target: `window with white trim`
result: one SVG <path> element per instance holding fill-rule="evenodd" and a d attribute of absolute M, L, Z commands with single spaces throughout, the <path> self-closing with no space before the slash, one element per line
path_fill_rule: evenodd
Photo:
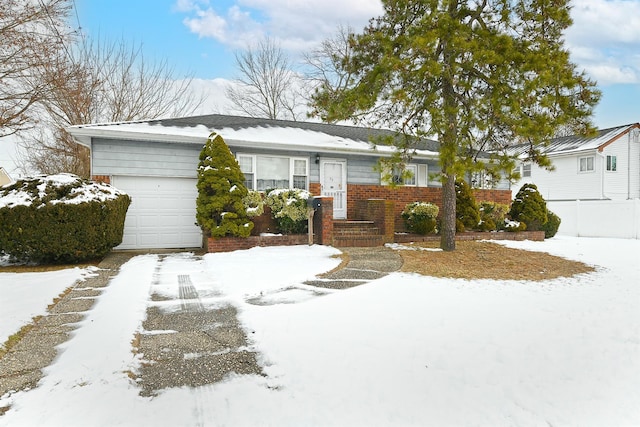
<path fill-rule="evenodd" d="M 591 172 L 595 171 L 595 157 L 593 156 L 587 156 L 583 157 L 579 157 L 579 172 Z"/>
<path fill-rule="evenodd" d="M 387 174 L 383 169 L 382 176 L 390 176 L 391 182 L 396 185 L 407 186 L 417 186 L 418 180 L 418 164 L 404 164 L 404 171 L 409 173 L 403 173 L 403 170 L 399 167 L 394 167 L 392 173 Z M 382 181 L 383 185 L 389 185 L 390 183 L 383 178 Z M 387 173 L 390 169 L 386 169 Z"/>
<path fill-rule="evenodd" d="M 237 154 L 238 162 L 242 171 L 245 176 L 245 184 L 248 189 L 253 189 L 261 191 L 278 188 L 291 188 L 308 189 L 308 182 L 309 170 L 307 158 L 274 156 L 268 155 Z"/>
<path fill-rule="evenodd" d="M 606 158 L 606 170 L 609 171 L 614 172 L 612 171 L 617 171 L 617 156 L 607 155 Z"/>
<path fill-rule="evenodd" d="M 526 177 L 531 177 L 531 163 L 523 163 L 522 166 L 522 171 L 521 175 L 523 178 Z"/>

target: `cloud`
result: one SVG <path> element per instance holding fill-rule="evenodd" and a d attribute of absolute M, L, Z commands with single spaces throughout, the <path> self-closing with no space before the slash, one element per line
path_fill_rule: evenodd
<path fill-rule="evenodd" d="M 303 51 L 313 47 L 336 31 L 338 24 L 350 24 L 356 29 L 362 28 L 371 18 L 382 14 L 382 7 L 379 0 L 327 0 L 323 1 L 293 0 L 239 0 L 225 10 L 211 6 L 205 0 L 176 0 L 175 9 L 190 15 L 182 21 L 192 32 L 203 38 L 211 38 L 227 46 L 238 48 L 243 48 L 268 35 L 279 43 L 285 49 L 292 51 Z"/>
<path fill-rule="evenodd" d="M 640 45 L 640 26 L 637 18 L 640 14 L 640 2 L 633 0 L 583 0 L 573 3 L 571 14 L 575 24 L 566 31 L 566 40 L 567 46 L 571 52 L 573 60 L 601 85 L 618 84 L 635 84 L 640 83 L 640 58 L 638 54 L 638 45 Z"/>
<path fill-rule="evenodd" d="M 350 25 L 357 31 L 361 30 L 371 18 L 381 15 L 383 11 L 380 0 L 326 0 L 320 1 L 298 0 L 231 0 L 226 2 L 203 0 L 176 0 L 175 8 L 186 15 L 183 21 L 190 31 L 202 38 L 210 38 L 227 47 L 241 50 L 268 35 L 285 49 L 293 53 L 308 51 L 335 32 L 339 24 Z M 566 31 L 566 45 L 571 52 L 573 61 L 601 85 L 623 83 L 640 84 L 640 58 L 637 51 L 640 44 L 640 27 L 637 23 L 640 12 L 640 0 L 581 0 L 572 2 L 571 14 L 575 24 Z"/>

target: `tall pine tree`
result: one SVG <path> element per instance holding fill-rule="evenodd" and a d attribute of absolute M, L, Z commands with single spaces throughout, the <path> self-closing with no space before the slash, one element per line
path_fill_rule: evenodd
<path fill-rule="evenodd" d="M 221 136 L 212 133 L 207 140 L 199 156 L 196 213 L 197 224 L 201 226 L 207 235 L 214 237 L 235 236 L 248 238 L 254 225 L 248 218 L 243 200 L 248 191 L 244 183 L 244 176 L 236 160 Z"/>
<path fill-rule="evenodd" d="M 455 250 L 456 199 L 455 180 L 469 172 L 484 170 L 491 176 L 509 175 L 516 165 L 508 149 L 511 144 L 528 144 L 528 160 L 545 167 L 552 167 L 541 149 L 561 126 L 571 125 L 575 132 L 594 132 L 590 117 L 601 95 L 593 83 L 571 62 L 563 41 L 563 33 L 571 24 L 569 0 L 383 0 L 384 15 L 372 20 L 362 34 L 351 36 L 352 55 L 341 64 L 345 70 L 355 76 L 353 85 L 329 97 L 320 90 L 313 98 L 317 109 L 327 112 L 327 121 L 367 116 L 375 118 L 378 124 L 398 131 L 397 148 L 403 161 L 409 160 L 420 137 L 436 137 L 440 144 L 440 160 L 443 195 L 441 246 L 444 250 Z M 492 152 L 491 158 L 478 161 L 479 152 Z"/>

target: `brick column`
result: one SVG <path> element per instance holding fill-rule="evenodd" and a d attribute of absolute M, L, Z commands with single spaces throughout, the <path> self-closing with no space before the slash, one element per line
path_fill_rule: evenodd
<path fill-rule="evenodd" d="M 315 199 L 320 199 L 320 204 L 315 212 L 313 221 L 314 235 L 314 243 L 324 245 L 333 245 L 333 197 L 315 197 Z"/>
<path fill-rule="evenodd" d="M 395 204 L 393 201 L 380 199 L 368 199 L 366 200 L 358 200 L 356 204 L 356 212 L 357 218 L 362 220 L 373 221 L 375 225 L 380 231 L 383 236 L 384 243 L 394 243 L 395 221 Z"/>

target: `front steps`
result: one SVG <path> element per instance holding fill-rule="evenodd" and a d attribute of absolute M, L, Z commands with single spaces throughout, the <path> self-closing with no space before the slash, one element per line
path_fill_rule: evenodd
<path fill-rule="evenodd" d="M 374 221 L 333 220 L 333 246 L 338 247 L 372 247 L 384 245 L 384 237 L 381 233 L 379 228 L 375 226 Z"/>

